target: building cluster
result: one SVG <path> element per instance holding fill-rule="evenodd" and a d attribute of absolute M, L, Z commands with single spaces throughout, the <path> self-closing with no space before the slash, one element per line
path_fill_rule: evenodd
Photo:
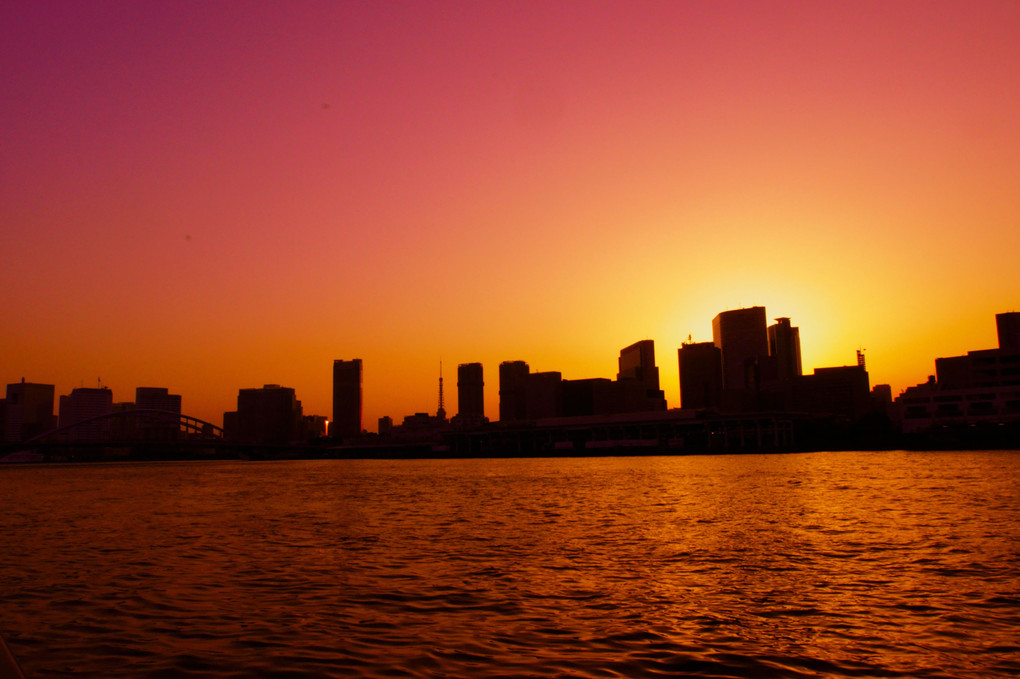
<path fill-rule="evenodd" d="M 651 339 L 642 340 L 620 350 L 616 378 L 564 379 L 560 371 L 532 371 L 527 361 L 507 360 L 498 365 L 499 421 L 490 425 L 484 411 L 484 376 L 481 362 L 461 363 L 457 369 L 457 415 L 447 416 L 441 364 L 439 374 L 439 399 L 437 412 L 409 414 L 397 425 L 389 415 L 378 420 L 378 440 L 394 442 L 438 441 L 452 432 L 479 431 L 498 432 L 552 422 L 604 426 L 608 423 L 661 422 L 679 432 L 677 423 L 695 417 L 736 418 L 772 414 L 793 414 L 853 424 L 870 415 L 887 417 L 909 433 L 955 424 L 1008 423 L 1020 421 L 1020 313 L 997 314 L 999 347 L 935 360 L 936 373 L 925 383 L 907 389 L 893 402 L 889 385 L 871 387 L 862 351 L 853 365 L 815 368 L 811 374 L 803 374 L 799 329 L 783 316 L 768 326 L 764 306 L 722 311 L 712 321 L 712 341 L 683 343 L 677 352 L 681 407 L 668 412 Z M 109 388 L 79 388 L 59 397 L 59 411 L 54 415 L 54 385 L 23 382 L 7 385 L 6 398 L 0 400 L 0 438 L 9 443 L 28 441 L 45 434 L 61 441 L 178 441 L 189 435 L 211 435 L 215 426 L 181 415 L 181 398 L 164 388 L 138 387 L 133 402 L 114 402 Z M 363 443 L 363 367 L 361 359 L 333 361 L 333 419 L 304 414 L 294 389 L 273 384 L 239 390 L 236 410 L 224 414 L 222 435 L 226 441 L 257 445 L 282 445 L 326 437 L 343 444 Z"/>
<path fill-rule="evenodd" d="M 818 368 L 806 376 L 802 370 L 799 329 L 787 318 L 779 318 L 769 327 L 764 306 L 725 311 L 714 318 L 712 342 L 685 342 L 678 351 L 681 410 L 734 414 L 772 412 L 799 412 L 853 421 L 877 410 L 882 412 L 892 398 L 888 384 L 871 389 L 862 353 L 854 365 Z M 504 427 L 562 418 L 618 418 L 630 414 L 667 412 L 667 406 L 661 386 L 653 339 L 638 341 L 620 351 L 616 378 L 564 379 L 560 371 L 535 371 L 523 360 L 503 361 L 499 366 L 499 426 Z M 437 439 L 445 432 L 487 424 L 483 409 L 484 397 L 483 367 L 479 362 L 458 365 L 457 394 L 458 414 L 447 419 L 441 368 L 439 380 L 439 407 L 435 413 L 414 413 L 397 425 L 389 415 L 378 419 L 379 436 L 396 441 Z M 362 364 L 359 359 L 334 361 L 333 437 L 349 442 L 362 434 Z"/>
<path fill-rule="evenodd" d="M 31 383 L 23 381 L 7 385 L 6 398 L 0 401 L 0 423 L 3 440 L 8 443 L 24 442 L 46 435 L 59 441 L 89 443 L 114 441 L 161 442 L 177 441 L 182 437 L 181 416 L 181 396 L 169 393 L 168 388 L 140 387 L 136 389 L 135 402 L 114 402 L 111 389 L 104 387 L 73 389 L 70 394 L 59 396 L 57 415 L 53 410 L 55 389 L 54 385 Z"/>
<path fill-rule="evenodd" d="M 308 441 L 325 435 L 327 424 L 325 416 L 304 416 L 301 402 L 297 400 L 294 389 L 274 384 L 268 384 L 260 388 L 245 388 L 239 390 L 236 410 L 223 413 L 223 439 L 237 443 L 279 445 Z"/>
<path fill-rule="evenodd" d="M 561 417 L 592 416 L 667 410 L 664 394 L 659 385 L 659 372 L 655 364 L 653 340 L 643 340 L 623 349 L 619 358 L 619 371 L 615 380 L 600 378 L 568 380 L 559 372 L 532 372 L 528 364 L 521 360 L 504 362 L 499 366 L 500 424 L 507 424 Z M 401 441 L 435 438 L 447 430 L 479 427 L 490 422 L 484 413 L 484 374 L 481 362 L 461 363 L 457 370 L 457 415 L 448 419 L 445 407 L 444 383 L 440 366 L 438 409 L 435 414 L 421 412 L 406 416 L 398 426 L 390 416 L 378 419 L 379 436 Z M 346 441 L 362 434 L 361 412 L 362 362 L 358 359 L 334 361 L 333 406 L 333 422 L 329 435 Z"/>
<path fill-rule="evenodd" d="M 935 373 L 926 382 L 906 389 L 895 401 L 893 413 L 900 422 L 905 433 L 914 433 L 941 427 L 1005 424 L 1020 421 L 1020 312 L 996 314 L 998 348 L 972 351 L 962 356 L 936 358 Z"/>
<path fill-rule="evenodd" d="M 858 350 L 856 365 L 815 368 L 812 374 L 804 375 L 802 369 L 799 329 L 786 317 L 776 318 L 774 325 L 767 325 L 765 307 L 756 306 L 721 312 L 712 320 L 713 340 L 709 342 L 686 342 L 678 351 L 681 404 L 682 409 L 709 409 L 724 413 L 775 412 L 799 412 L 840 418 L 855 421 L 876 410 L 882 410 L 891 397 L 889 385 L 879 385 L 871 391 L 863 354 Z"/>

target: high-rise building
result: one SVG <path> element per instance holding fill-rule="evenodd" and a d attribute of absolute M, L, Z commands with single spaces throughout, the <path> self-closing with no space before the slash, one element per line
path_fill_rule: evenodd
<path fill-rule="evenodd" d="M 518 360 L 516 361 L 503 361 L 499 367 L 499 420 L 503 422 L 524 421 L 527 417 L 526 396 L 527 391 L 526 382 L 531 369 L 526 362 Z"/>
<path fill-rule="evenodd" d="M 617 380 L 636 380 L 642 382 L 649 390 L 659 390 L 659 376 L 658 369 L 655 364 L 654 351 L 654 340 L 647 339 L 635 343 L 621 350 L 618 361 L 619 369 Z"/>
<path fill-rule="evenodd" d="M 678 355 L 681 408 L 686 409 L 713 408 L 718 409 L 721 405 L 722 381 L 722 351 L 712 342 L 688 342 L 681 345 Z"/>
<path fill-rule="evenodd" d="M 333 366 L 333 421 L 330 427 L 330 436 L 339 438 L 354 437 L 362 434 L 362 362 L 360 358 L 351 360 L 335 360 Z"/>
<path fill-rule="evenodd" d="M 779 380 L 788 382 L 794 380 L 802 375 L 802 369 L 800 345 L 799 328 L 791 325 L 791 320 L 786 317 L 776 318 L 776 323 L 768 328 L 768 335 L 769 355 L 775 357 Z"/>
<path fill-rule="evenodd" d="M 181 411 L 181 395 L 170 394 L 168 388 L 156 387 L 136 387 L 136 393 L 135 406 L 139 409 L 145 409 L 160 410 L 180 415 Z"/>
<path fill-rule="evenodd" d="M 56 424 L 53 412 L 55 387 L 51 385 L 30 383 L 23 381 L 7 385 L 3 426 L 4 438 L 7 442 L 17 442 L 26 440 L 55 428 Z"/>
<path fill-rule="evenodd" d="M 458 365 L 458 421 L 465 424 L 479 424 L 485 422 L 484 409 L 484 392 L 483 367 L 480 362 L 462 364 Z"/>
<path fill-rule="evenodd" d="M 559 417 L 563 416 L 563 400 L 562 396 L 563 382 L 561 372 L 548 371 L 528 374 L 525 379 L 525 397 L 526 419 L 531 420 Z"/>
<path fill-rule="evenodd" d="M 618 412 L 642 412 L 666 410 L 664 394 L 660 388 L 658 368 L 655 364 L 654 341 L 647 338 L 621 349 L 618 361 L 617 389 L 619 393 L 619 401 Z"/>
<path fill-rule="evenodd" d="M 82 422 L 67 433 L 68 440 L 85 441 L 102 441 L 109 440 L 111 436 L 111 422 L 109 418 L 93 419 L 113 413 L 112 391 L 104 386 L 97 388 L 74 388 L 70 395 L 61 396 L 59 400 L 59 423 L 61 428 Z"/>
<path fill-rule="evenodd" d="M 815 368 L 813 374 L 803 376 L 797 383 L 797 408 L 802 411 L 854 421 L 859 419 L 873 410 L 868 373 L 861 365 Z"/>
<path fill-rule="evenodd" d="M 1008 312 L 995 315 L 998 335 L 999 349 L 1005 351 L 1020 353 L 1020 312 Z"/>
<path fill-rule="evenodd" d="M 137 433 L 140 438 L 147 440 L 170 441 L 179 438 L 181 431 L 179 421 L 174 421 L 170 415 L 181 415 L 181 395 L 170 394 L 168 388 L 154 387 L 136 387 L 135 409 L 140 410 L 152 410 L 166 413 L 165 418 L 151 415 L 139 414 L 136 419 Z"/>
<path fill-rule="evenodd" d="M 236 413 L 224 413 L 225 436 L 231 440 L 245 443 L 260 444 L 283 444 L 299 440 L 303 430 L 303 415 L 301 403 L 296 397 L 294 389 L 268 383 L 261 388 L 239 389 Z"/>
<path fill-rule="evenodd" d="M 713 320 L 713 342 L 721 350 L 723 387 L 727 390 L 742 390 L 756 387 L 756 374 L 758 360 L 769 355 L 765 308 L 760 306 L 724 311 L 717 315 Z"/>

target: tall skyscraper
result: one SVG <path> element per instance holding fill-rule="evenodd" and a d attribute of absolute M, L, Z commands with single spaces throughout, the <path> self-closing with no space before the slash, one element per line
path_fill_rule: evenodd
<path fill-rule="evenodd" d="M 712 408 L 717 409 L 721 406 L 722 378 L 722 357 L 720 349 L 713 342 L 689 342 L 683 344 L 678 351 L 681 408 L 686 409 Z"/>
<path fill-rule="evenodd" d="M 530 367 L 525 361 L 503 361 L 499 367 L 499 421 L 504 422 L 523 421 L 527 416 L 526 400 L 527 378 L 530 373 Z"/>
<path fill-rule="evenodd" d="M 362 431 L 362 362 L 360 358 L 351 360 L 335 360 L 333 366 L 333 421 L 330 427 L 330 435 L 334 437 L 352 437 L 360 435 Z"/>
<path fill-rule="evenodd" d="M 483 369 L 482 364 L 477 362 L 458 365 L 458 419 L 467 424 L 477 424 L 485 421 L 484 410 L 484 392 Z"/>
<path fill-rule="evenodd" d="M 717 315 L 713 320 L 713 342 L 721 350 L 723 387 L 727 390 L 740 390 L 756 387 L 753 375 L 758 360 L 769 355 L 766 325 L 766 312 L 764 307 L 757 306 L 748 308 L 724 311 Z"/>
<path fill-rule="evenodd" d="M 776 323 L 768 328 L 769 355 L 775 357 L 779 380 L 789 382 L 802 375 L 801 353 L 800 348 L 799 328 L 792 326 L 789 317 L 776 318 Z"/>

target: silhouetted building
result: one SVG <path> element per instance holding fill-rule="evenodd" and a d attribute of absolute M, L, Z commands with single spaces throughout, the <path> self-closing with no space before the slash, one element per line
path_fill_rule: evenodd
<path fill-rule="evenodd" d="M 678 353 L 681 405 L 682 409 L 719 409 L 721 405 L 722 383 L 722 359 L 721 350 L 713 342 L 683 343 Z"/>
<path fill-rule="evenodd" d="M 377 424 L 378 428 L 378 434 L 383 437 L 390 436 L 393 431 L 393 419 L 389 416 L 385 416 L 378 418 Z"/>
<path fill-rule="evenodd" d="M 478 425 L 487 422 L 484 413 L 484 391 L 483 368 L 482 364 L 477 362 L 458 365 L 458 414 L 456 418 L 458 424 L 470 426 Z"/>
<path fill-rule="evenodd" d="M 451 430 L 450 422 L 445 418 L 445 413 L 442 417 L 423 412 L 405 416 L 400 426 L 392 426 L 391 434 L 394 439 L 404 442 L 411 442 L 441 444 L 443 435 Z"/>
<path fill-rule="evenodd" d="M 979 388 L 983 389 L 1020 386 L 1020 351 L 1005 351 L 1001 349 L 971 351 L 965 356 L 939 358 L 935 360 L 937 382 L 941 390 Z"/>
<path fill-rule="evenodd" d="M 932 376 L 927 383 L 906 389 L 895 401 L 893 411 L 900 420 L 904 432 L 915 432 L 935 427 L 1006 424 L 1020 421 L 1020 349 L 1015 348 L 1017 313 L 996 315 L 999 349 L 970 351 L 964 356 L 936 358 L 936 376 Z"/>
<path fill-rule="evenodd" d="M 149 409 L 165 411 L 179 415 L 181 414 L 181 395 L 170 394 L 168 388 L 156 387 L 137 387 L 136 392 L 135 406 L 140 409 Z"/>
<path fill-rule="evenodd" d="M 107 441 L 111 439 L 111 419 L 99 417 L 113 413 L 112 391 L 104 386 L 99 388 L 74 388 L 70 395 L 61 396 L 59 400 L 59 423 L 61 428 L 78 424 L 66 433 L 66 439 L 74 441 Z"/>
<path fill-rule="evenodd" d="M 618 362 L 619 369 L 617 377 L 617 381 L 634 380 L 641 382 L 648 390 L 655 391 L 659 389 L 659 376 L 658 369 L 655 364 L 654 349 L 654 340 L 646 339 L 637 342 L 621 350 L 619 355 Z"/>
<path fill-rule="evenodd" d="M 527 419 L 526 394 L 527 390 L 526 385 L 530 369 L 526 361 L 503 361 L 499 368 L 499 421 L 504 422 L 521 421 Z"/>
<path fill-rule="evenodd" d="M 137 434 L 142 440 L 161 441 L 174 441 L 181 437 L 181 427 L 179 421 L 174 421 L 171 415 L 181 416 L 181 396 L 169 393 L 168 388 L 156 387 L 136 387 L 135 407 L 139 410 L 153 410 L 167 413 L 167 417 L 140 414 L 136 420 Z"/>
<path fill-rule="evenodd" d="M 135 402 L 116 402 L 112 404 L 111 414 L 118 416 L 110 418 L 110 441 L 132 441 L 138 439 L 140 429 Z"/>
<path fill-rule="evenodd" d="M 622 391 L 618 384 L 606 378 L 592 378 L 576 380 L 562 380 L 560 386 L 562 401 L 561 415 L 565 417 L 572 417 L 613 414 L 622 410 Z"/>
<path fill-rule="evenodd" d="M 531 420 L 559 417 L 563 416 L 562 381 L 562 374 L 558 372 L 541 372 L 528 374 L 525 380 L 525 387 L 526 419 Z"/>
<path fill-rule="evenodd" d="M 891 385 L 887 384 L 879 384 L 873 386 L 871 391 L 872 405 L 875 412 L 887 416 L 891 413 L 892 397 Z"/>
<path fill-rule="evenodd" d="M 653 340 L 648 339 L 637 342 L 621 350 L 618 361 L 619 369 L 617 377 L 618 389 L 620 394 L 616 412 L 637 412 L 660 411 L 666 409 L 664 393 L 660 388 L 659 371 L 655 363 Z"/>
<path fill-rule="evenodd" d="M 768 335 L 769 355 L 776 358 L 776 370 L 779 381 L 791 382 L 802 375 L 801 350 L 800 345 L 799 328 L 791 325 L 791 320 L 786 317 L 776 318 L 776 323 L 768 328 Z"/>
<path fill-rule="evenodd" d="M 54 429 L 56 424 L 53 412 L 55 387 L 51 385 L 22 382 L 7 384 L 3 421 L 3 440 L 10 442 L 20 442 Z"/>
<path fill-rule="evenodd" d="M 996 319 L 999 348 L 1003 351 L 1020 353 L 1020 312 L 1009 312 L 996 315 Z"/>
<path fill-rule="evenodd" d="M 320 415 L 304 415 L 302 418 L 302 427 L 301 440 L 309 441 L 327 436 L 328 418 Z"/>
<path fill-rule="evenodd" d="M 333 420 L 329 432 L 332 437 L 344 438 L 359 436 L 362 432 L 362 362 L 360 358 L 351 360 L 335 360 L 333 366 Z"/>
<path fill-rule="evenodd" d="M 721 349 L 723 386 L 725 390 L 734 390 L 755 389 L 757 385 L 757 366 L 761 358 L 769 355 L 766 325 L 766 312 L 764 307 L 757 306 L 743 309 L 723 311 L 713 319 L 713 340 L 715 345 Z"/>
<path fill-rule="evenodd" d="M 294 389 L 272 384 L 260 388 L 240 389 L 238 397 L 236 414 L 224 413 L 224 436 L 232 441 L 253 444 L 284 444 L 300 440 L 303 429 L 303 416 L 301 404 L 296 398 Z"/>
<path fill-rule="evenodd" d="M 860 365 L 816 368 L 813 374 L 803 376 L 797 381 L 796 396 L 798 410 L 818 415 L 831 416 L 850 421 L 856 421 L 873 410 L 868 372 Z"/>

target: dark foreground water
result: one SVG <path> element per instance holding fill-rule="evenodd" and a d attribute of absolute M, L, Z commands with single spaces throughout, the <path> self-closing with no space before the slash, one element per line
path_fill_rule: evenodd
<path fill-rule="evenodd" d="M 1020 452 L 917 453 L 893 452 L 639 458 L 412 461 L 231 462 L 8 466 L 0 470 L 0 630 L 29 677 L 318 677 L 322 676 L 427 677 L 575 676 L 580 677 L 1002 677 L 1020 674 Z"/>

